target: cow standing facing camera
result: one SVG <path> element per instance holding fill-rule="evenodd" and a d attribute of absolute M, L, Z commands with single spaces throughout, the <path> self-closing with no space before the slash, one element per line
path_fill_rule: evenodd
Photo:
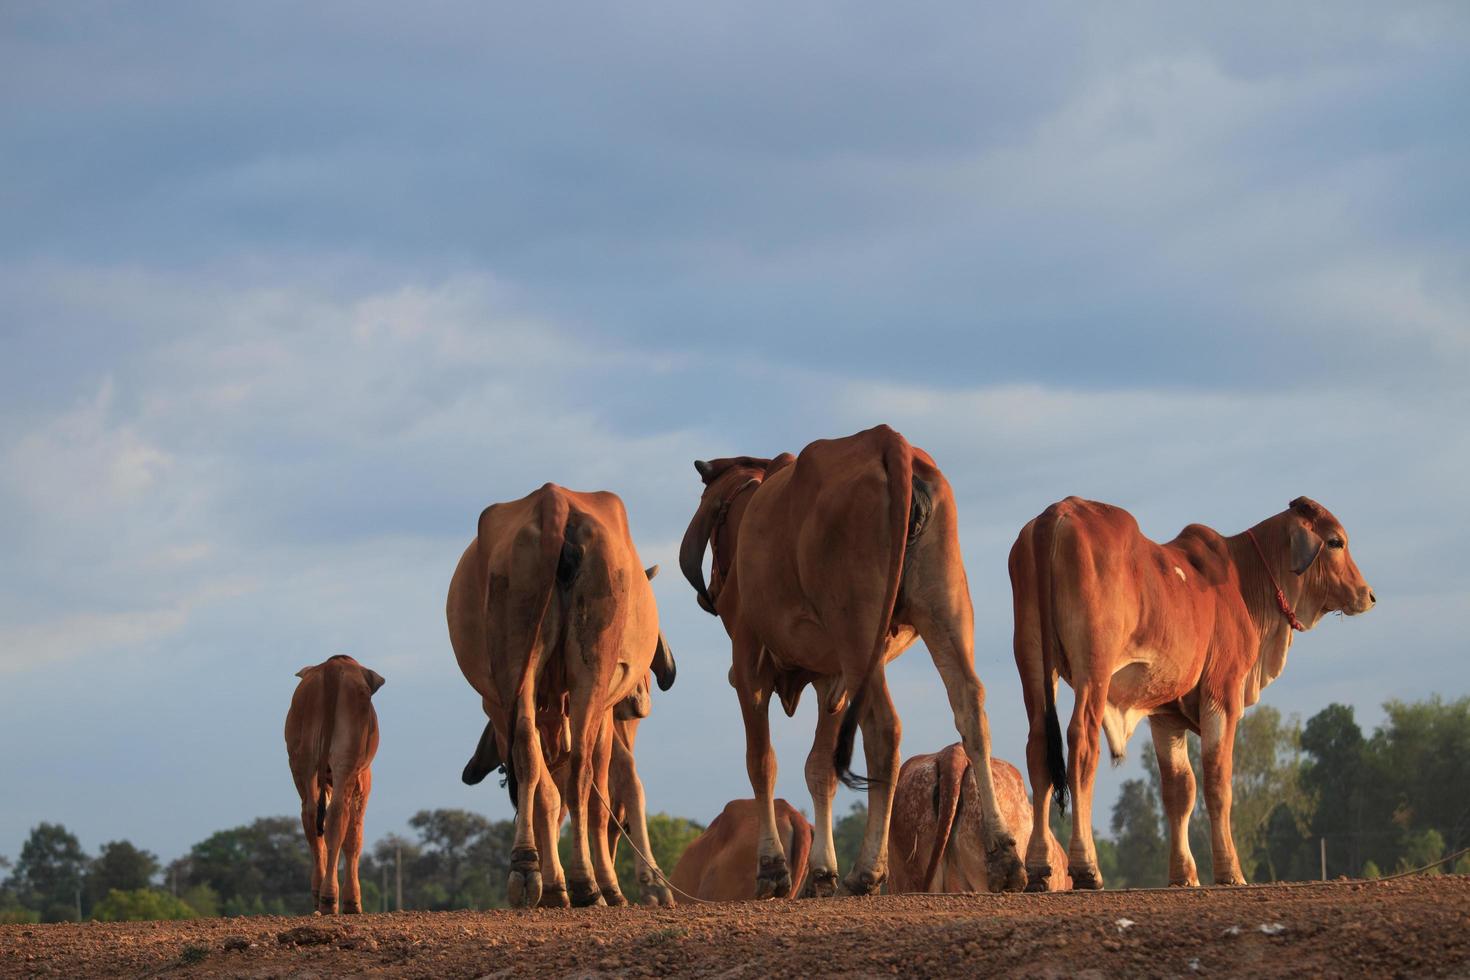
<path fill-rule="evenodd" d="M 313 858 L 312 893 L 316 914 L 335 914 L 338 910 L 338 858 L 345 850 L 347 883 L 340 910 L 351 915 L 362 912 L 358 868 L 363 842 L 364 813 L 371 789 L 370 767 L 379 743 L 379 727 L 371 697 L 384 683 L 383 677 L 346 655 L 336 655 L 317 665 L 303 668 L 285 721 L 285 738 L 292 775 L 301 801 L 303 826 Z"/>

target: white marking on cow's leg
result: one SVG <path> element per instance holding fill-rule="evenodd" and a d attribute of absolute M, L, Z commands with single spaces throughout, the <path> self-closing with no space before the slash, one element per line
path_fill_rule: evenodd
<path fill-rule="evenodd" d="M 842 882 L 849 894 L 874 894 L 887 875 L 888 834 L 897 780 L 901 725 L 881 670 L 869 682 L 868 706 L 861 721 L 865 755 L 869 773 L 868 812 L 864 840 L 852 869 Z"/>
<path fill-rule="evenodd" d="M 1197 871 L 1188 843 L 1188 822 L 1195 800 L 1195 780 L 1189 761 L 1185 726 L 1169 716 L 1157 715 L 1148 719 L 1159 765 L 1161 793 L 1169 835 L 1169 884 L 1179 886 L 1199 886 Z"/>
<path fill-rule="evenodd" d="M 804 893 L 817 897 L 828 897 L 835 894 L 838 869 L 832 830 L 832 800 L 836 790 L 837 781 L 832 762 L 836 735 L 842 720 L 841 712 L 829 712 L 826 706 L 827 694 L 819 682 L 817 728 L 812 749 L 806 761 L 805 773 L 814 808 L 814 836 L 809 862 L 808 886 Z M 801 883 L 793 882 L 793 888 L 801 888 Z"/>
<path fill-rule="evenodd" d="M 1232 792 L 1233 746 L 1235 731 L 1240 708 L 1232 710 L 1215 704 L 1202 697 L 1200 726 L 1202 765 L 1206 803 L 1210 817 L 1213 866 L 1215 884 L 1244 884 L 1230 828 Z"/>

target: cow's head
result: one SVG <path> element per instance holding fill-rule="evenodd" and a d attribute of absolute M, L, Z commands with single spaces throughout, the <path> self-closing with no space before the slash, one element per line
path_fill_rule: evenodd
<path fill-rule="evenodd" d="M 1301 579 L 1302 587 L 1295 614 L 1309 626 L 1328 613 L 1335 612 L 1355 615 L 1368 611 L 1376 602 L 1376 597 L 1350 554 L 1346 532 L 1338 520 L 1325 508 L 1309 498 L 1297 497 L 1280 517 L 1285 518 L 1287 545 L 1290 550 L 1290 570 Z"/>
<path fill-rule="evenodd" d="M 769 459 L 741 456 L 708 461 L 696 460 L 694 465 L 705 486 L 700 504 L 687 529 L 680 549 L 680 569 L 696 591 L 699 605 L 712 615 L 717 615 L 713 599 L 704 581 L 703 570 L 704 551 L 735 494 L 749 483 L 763 481 L 773 461 Z M 715 577 L 719 574 L 716 566 Z"/>

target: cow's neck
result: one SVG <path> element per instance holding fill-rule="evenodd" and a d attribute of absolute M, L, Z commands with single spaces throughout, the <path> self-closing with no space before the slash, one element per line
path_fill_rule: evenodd
<path fill-rule="evenodd" d="M 712 595 L 717 596 L 730 572 L 738 544 L 739 532 L 750 490 L 762 482 L 757 478 L 750 478 L 737 484 L 723 500 L 711 531 L 710 544 L 713 560 L 713 570 L 717 578 L 712 584 Z"/>
<path fill-rule="evenodd" d="M 1244 703 L 1247 707 L 1256 703 L 1262 690 L 1278 677 L 1284 669 L 1294 633 L 1276 600 L 1272 576 L 1282 589 L 1290 606 L 1295 610 L 1303 597 L 1300 579 L 1284 568 L 1272 567 L 1269 575 L 1261 556 L 1245 533 L 1227 539 L 1237 574 L 1241 597 L 1252 624 L 1255 647 L 1253 661 L 1244 679 Z M 1268 525 L 1257 525 L 1253 529 L 1268 559 L 1281 551 Z"/>

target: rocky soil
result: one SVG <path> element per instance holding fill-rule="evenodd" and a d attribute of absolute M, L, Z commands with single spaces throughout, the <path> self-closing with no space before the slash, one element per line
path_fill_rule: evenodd
<path fill-rule="evenodd" d="M 1374 883 L 1034 895 L 895 896 L 863 899 L 688 905 L 666 911 L 641 908 L 393 914 L 329 918 L 242 918 L 170 923 L 98 923 L 0 927 L 0 976 L 91 977 L 325 977 L 700 976 L 738 978 L 833 976 L 1325 976 L 1470 976 L 1470 876 L 1435 876 Z"/>

